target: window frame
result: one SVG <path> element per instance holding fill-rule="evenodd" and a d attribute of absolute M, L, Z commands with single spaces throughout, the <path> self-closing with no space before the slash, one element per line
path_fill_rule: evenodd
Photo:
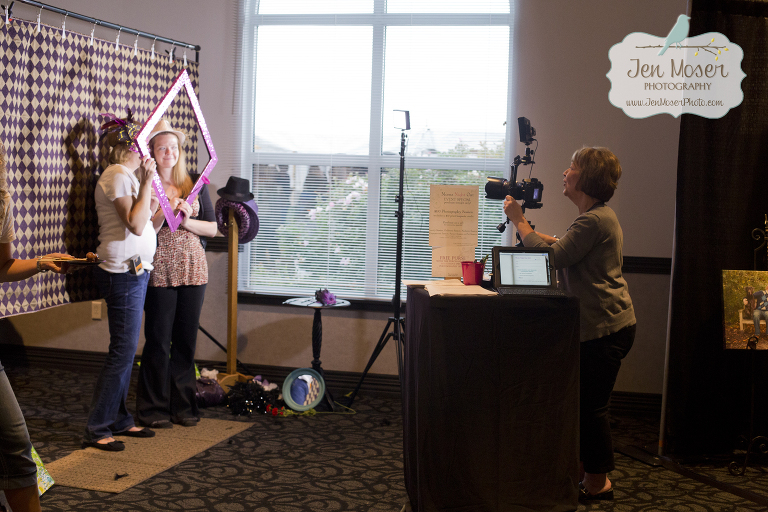
<path fill-rule="evenodd" d="M 375 297 L 377 283 L 380 201 L 389 199 L 380 197 L 380 177 L 383 169 L 400 167 L 399 155 L 382 155 L 384 87 L 385 38 L 387 26 L 509 26 L 506 129 L 504 140 L 508 141 L 518 123 L 513 123 L 513 53 L 515 22 L 514 0 L 510 0 L 510 13 L 447 14 L 443 13 L 386 13 L 386 0 L 374 0 L 373 13 L 365 14 L 256 14 L 259 0 L 245 0 L 243 17 L 241 93 L 242 97 L 242 111 L 239 147 L 240 147 L 241 177 L 250 181 L 254 165 L 274 164 L 279 165 L 321 165 L 368 168 L 368 200 L 366 226 L 365 298 L 356 301 L 391 302 L 391 298 Z M 369 146 L 368 155 L 289 153 L 267 153 L 253 151 L 255 123 L 254 119 L 256 74 L 257 68 L 255 42 L 261 25 L 328 25 L 373 26 Z M 436 168 L 448 170 L 476 170 L 488 175 L 509 177 L 509 170 L 514 144 L 508 144 L 503 159 L 442 158 L 406 156 L 405 168 Z M 250 269 L 250 243 L 244 247 L 243 254 L 238 263 L 238 293 L 275 297 L 275 293 L 262 293 L 247 287 Z"/>

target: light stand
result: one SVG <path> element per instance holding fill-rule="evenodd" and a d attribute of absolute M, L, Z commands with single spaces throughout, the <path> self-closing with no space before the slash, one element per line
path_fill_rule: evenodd
<path fill-rule="evenodd" d="M 395 292 L 392 299 L 393 315 L 389 319 L 358 383 L 350 397 L 347 406 L 351 406 L 368 372 L 378 356 L 386 345 L 390 338 L 394 338 L 397 344 L 398 372 L 402 388 L 403 360 L 403 352 L 405 340 L 404 334 L 405 326 L 404 319 L 400 316 L 401 304 L 401 280 L 404 210 L 404 195 L 403 190 L 404 184 L 406 135 L 404 131 L 410 127 L 408 126 L 401 130 L 400 167 L 399 182 L 399 192 L 395 199 L 398 204 L 398 210 L 395 215 L 397 219 L 396 269 L 395 278 Z M 394 327 L 393 332 L 389 332 L 390 326 Z"/>

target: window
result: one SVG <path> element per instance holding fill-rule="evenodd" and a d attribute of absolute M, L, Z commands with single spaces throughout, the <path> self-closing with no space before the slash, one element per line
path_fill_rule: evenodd
<path fill-rule="evenodd" d="M 508 92 L 509 26 L 472 26 L 468 27 L 444 26 L 394 26 L 386 28 L 386 43 L 384 83 L 384 113 L 383 148 L 385 152 L 399 153 L 400 135 L 397 130 L 387 129 L 393 125 L 388 118 L 394 109 L 411 109 L 412 125 L 408 156 L 458 156 L 455 151 L 465 151 L 460 156 L 476 156 L 471 151 L 482 151 L 481 142 L 491 145 L 504 143 L 507 99 Z"/>
<path fill-rule="evenodd" d="M 254 151 L 263 153 L 342 154 L 367 155 L 369 140 L 372 28 L 353 26 L 291 26 L 260 26 L 256 35 L 256 54 L 257 72 L 255 84 L 254 123 Z"/>
<path fill-rule="evenodd" d="M 394 128 L 392 110 L 410 110 L 411 123 L 405 155 L 403 279 L 431 278 L 431 249 L 428 245 L 429 184 L 485 185 L 486 176 L 509 176 L 506 142 L 513 130 L 509 77 L 513 20 L 509 0 L 262 0 L 249 2 L 245 22 L 243 84 L 246 113 L 242 159 L 259 208 L 260 232 L 240 259 L 238 290 L 275 295 L 308 295 L 323 287 L 344 298 L 391 300 L 395 287 L 396 217 L 399 176 L 401 131 Z M 503 218 L 500 201 L 485 200 L 481 192 L 477 257 L 483 257 L 503 241 L 495 227 Z"/>

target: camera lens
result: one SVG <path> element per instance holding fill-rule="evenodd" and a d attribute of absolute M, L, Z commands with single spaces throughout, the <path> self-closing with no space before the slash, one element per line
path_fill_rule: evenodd
<path fill-rule="evenodd" d="M 509 196 L 509 182 L 503 178 L 497 177 L 487 177 L 487 182 L 485 186 L 486 198 L 501 200 L 505 199 L 508 194 Z"/>

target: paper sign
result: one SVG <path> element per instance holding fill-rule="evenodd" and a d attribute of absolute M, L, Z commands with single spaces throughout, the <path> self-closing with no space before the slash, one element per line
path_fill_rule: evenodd
<path fill-rule="evenodd" d="M 457 279 L 447 279 L 445 280 L 430 281 L 425 287 L 430 296 L 437 296 L 478 295 L 483 295 L 498 296 L 497 292 L 485 289 L 478 285 L 466 285 Z"/>
<path fill-rule="evenodd" d="M 478 186 L 444 185 L 430 185 L 430 194 L 429 245 L 433 247 L 443 247 L 453 245 L 476 247 L 478 238 L 478 194 L 479 190 Z"/>
<path fill-rule="evenodd" d="M 462 273 L 461 261 L 474 261 L 475 257 L 475 246 L 448 246 L 444 247 L 433 247 L 432 252 L 432 277 L 461 277 Z"/>

